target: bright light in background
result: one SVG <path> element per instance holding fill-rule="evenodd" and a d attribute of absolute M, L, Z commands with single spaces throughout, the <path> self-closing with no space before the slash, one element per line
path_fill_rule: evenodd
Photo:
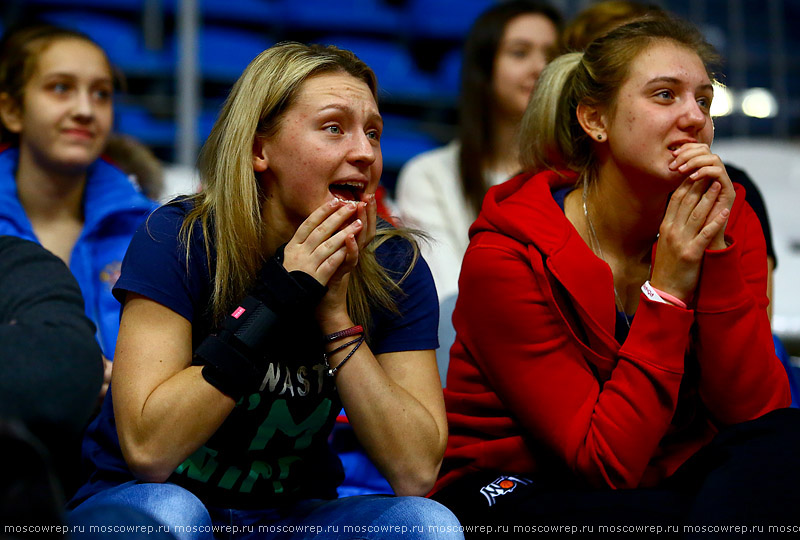
<path fill-rule="evenodd" d="M 734 98 L 731 91 L 726 87 L 720 83 L 714 82 L 714 96 L 710 111 L 712 117 L 726 116 L 732 114 Z"/>
<path fill-rule="evenodd" d="M 777 101 L 773 95 L 768 89 L 762 88 L 752 88 L 743 93 L 741 105 L 744 114 L 751 117 L 760 118 L 771 118 L 776 116 L 778 112 L 778 105 Z"/>

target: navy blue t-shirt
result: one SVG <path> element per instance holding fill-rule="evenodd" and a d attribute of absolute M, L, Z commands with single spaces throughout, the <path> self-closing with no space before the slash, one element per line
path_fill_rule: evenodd
<path fill-rule="evenodd" d="M 210 440 L 178 467 L 168 480 L 187 488 L 211 506 L 237 508 L 268 507 L 303 498 L 336 498 L 336 486 L 344 479 L 340 459 L 330 450 L 327 440 L 341 407 L 333 379 L 325 373 L 319 330 L 310 315 L 307 326 L 292 325 L 280 333 L 282 340 L 269 346 L 267 384 L 263 391 L 243 397 Z M 186 250 L 177 235 L 190 204 L 181 200 L 158 209 L 136 233 L 123 262 L 121 274 L 113 293 L 122 301 L 126 291 L 136 292 L 165 306 L 191 322 L 194 348 L 214 329 L 209 310 L 215 254 L 209 264 L 200 227 L 196 227 L 190 241 L 187 267 Z M 432 275 L 421 257 L 401 285 L 403 291 L 394 295 L 400 315 L 375 307 L 370 327 L 370 347 L 374 354 L 438 348 L 438 303 Z M 90 427 L 84 444 L 84 456 L 95 469 L 89 484 L 85 485 L 71 502 L 73 506 L 97 492 L 133 478 L 120 454 L 109 391 L 100 415 Z M 396 280 L 403 276 L 412 259 L 411 246 L 403 239 L 393 238 L 383 243 L 376 251 L 378 261 Z"/>

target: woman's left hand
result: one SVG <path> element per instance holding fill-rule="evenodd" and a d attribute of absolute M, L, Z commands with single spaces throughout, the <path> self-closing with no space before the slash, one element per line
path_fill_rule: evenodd
<path fill-rule="evenodd" d="M 351 235 L 346 240 L 346 258 L 328 282 L 328 290 L 317 309 L 318 318 L 321 322 L 325 320 L 348 317 L 346 303 L 349 274 L 356 266 L 359 255 L 375 237 L 377 217 L 375 195 L 371 194 L 366 196 L 366 201 L 358 203 L 357 216 L 362 222 L 363 226 L 357 235 Z"/>
<path fill-rule="evenodd" d="M 696 181 L 704 179 L 713 180 L 707 184 L 712 185 L 714 179 L 720 183 L 721 189 L 705 223 L 707 225 L 712 221 L 725 209 L 730 210 L 732 208 L 735 197 L 734 188 L 720 157 L 712 153 L 708 144 L 696 143 L 686 143 L 672 153 L 676 158 L 670 165 L 670 170 L 676 170 L 687 175 L 688 179 Z M 709 245 L 709 249 L 716 250 L 726 249 L 726 244 L 724 238 L 725 228 L 724 226 Z"/>

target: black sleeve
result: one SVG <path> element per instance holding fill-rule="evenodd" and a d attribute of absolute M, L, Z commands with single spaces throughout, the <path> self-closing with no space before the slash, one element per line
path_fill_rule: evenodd
<path fill-rule="evenodd" d="M 77 282 L 63 262 L 38 244 L 11 236 L 0 236 L 0 417 L 15 417 L 21 420 L 36 434 L 56 432 L 63 437 L 77 436 L 89 420 L 102 383 L 103 373 L 100 348 L 95 337 L 95 326 L 85 315 L 83 300 Z"/>
<path fill-rule="evenodd" d="M 760 192 L 752 180 L 746 172 L 732 165 L 725 163 L 725 167 L 731 180 L 741 185 L 745 188 L 745 198 L 756 214 L 761 224 L 766 243 L 767 255 L 772 258 L 777 269 L 777 259 L 774 248 L 769 220 L 766 207 Z"/>

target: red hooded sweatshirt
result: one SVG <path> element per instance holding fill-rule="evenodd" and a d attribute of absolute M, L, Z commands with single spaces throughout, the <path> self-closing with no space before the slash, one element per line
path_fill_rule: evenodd
<path fill-rule="evenodd" d="M 534 476 L 558 462 L 597 487 L 628 488 L 656 485 L 712 439 L 720 427 L 747 421 L 791 403 L 787 375 L 775 353 L 766 311 L 766 248 L 761 226 L 739 187 L 726 230 L 728 249 L 706 252 L 693 306 L 687 309 L 651 300 L 642 294 L 629 334 L 622 346 L 615 339 L 616 311 L 611 268 L 588 247 L 553 198 L 552 191 L 574 184 L 575 175 L 550 172 L 520 175 L 488 192 L 479 217 L 470 229 L 471 241 L 463 262 L 453 320 L 457 336 L 451 354 L 445 394 L 450 436 L 437 490 L 463 476 L 480 471 Z"/>

